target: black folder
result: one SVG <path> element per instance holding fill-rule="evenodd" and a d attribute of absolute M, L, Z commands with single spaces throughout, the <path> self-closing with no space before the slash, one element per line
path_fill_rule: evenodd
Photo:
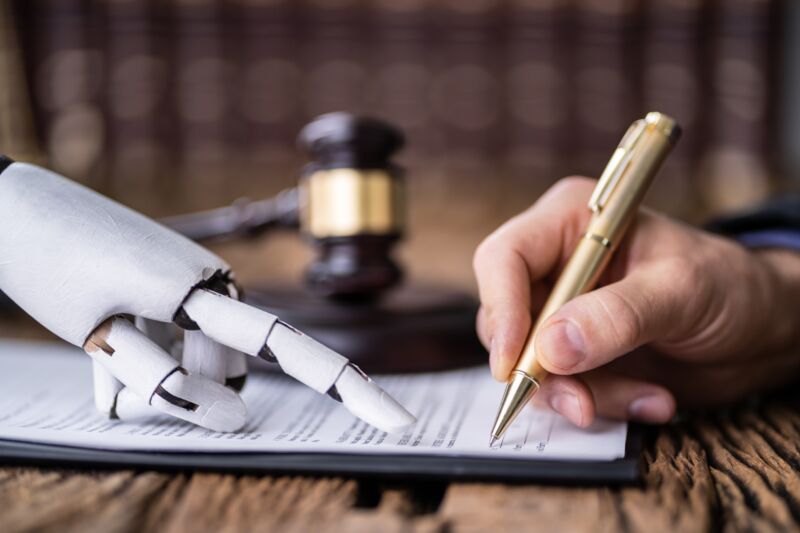
<path fill-rule="evenodd" d="M 132 468 L 140 470 L 177 471 L 212 471 L 242 473 L 340 475 L 356 477 L 374 477 L 412 480 L 419 479 L 465 479 L 531 481 L 570 484 L 630 484 L 639 481 L 641 468 L 641 454 L 644 437 L 643 427 L 631 424 L 627 436 L 625 457 L 611 461 L 575 461 L 500 459 L 463 456 L 383 455 L 323 453 L 202 453 L 119 451 L 99 450 L 47 444 L 0 440 L 0 461 L 6 464 L 18 464 L 60 466 L 79 468 L 106 469 Z"/>

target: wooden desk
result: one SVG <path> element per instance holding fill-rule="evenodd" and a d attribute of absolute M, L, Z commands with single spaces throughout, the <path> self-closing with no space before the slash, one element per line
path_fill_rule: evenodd
<path fill-rule="evenodd" d="M 644 458 L 646 465 L 643 486 L 618 489 L 484 483 L 430 483 L 405 484 L 335 478 L 247 476 L 209 474 L 175 475 L 152 472 L 110 471 L 94 472 L 44 468 L 0 466 L 0 531 L 6 533 L 37 530 L 83 531 L 248 531 L 253 530 L 314 531 L 485 531 L 489 530 L 586 531 L 617 531 L 800 530 L 800 409 L 788 401 L 775 397 L 759 407 L 748 407 L 680 423 L 659 430 L 649 443 Z M 26 333 L 23 325 L 0 325 L 0 335 Z M 32 328 L 29 336 L 38 336 Z"/>

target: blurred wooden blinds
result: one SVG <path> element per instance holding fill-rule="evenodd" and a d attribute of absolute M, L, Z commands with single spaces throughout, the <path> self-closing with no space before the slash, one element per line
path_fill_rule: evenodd
<path fill-rule="evenodd" d="M 782 4 L 776 0 L 667 0 L 649 3 L 642 0 L 383 0 L 366 3 L 353 0 L 114 0 L 12 0 L 14 24 L 9 23 L 8 3 L 3 7 L 3 79 L 20 81 L 3 85 L 3 142 L 32 148 L 35 129 L 54 168 L 152 213 L 211 207 L 243 195 L 264 197 L 292 184 L 303 161 L 293 145 L 298 130 L 315 115 L 340 109 L 387 118 L 406 130 L 410 145 L 402 157 L 423 203 L 468 202 L 479 232 L 533 201 L 542 190 L 562 175 L 599 173 L 627 124 L 652 109 L 677 117 L 686 133 L 650 194 L 650 203 L 684 218 L 699 219 L 712 212 L 756 201 L 769 192 L 773 179 L 772 142 L 779 108 L 776 52 Z M 18 28 L 24 61 L 16 51 L 10 28 Z M 30 96 L 32 117 L 18 103 Z M 27 76 L 7 74 L 24 68 Z"/>

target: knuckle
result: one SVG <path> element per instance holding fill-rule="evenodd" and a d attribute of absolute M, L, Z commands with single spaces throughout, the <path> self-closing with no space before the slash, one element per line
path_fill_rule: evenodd
<path fill-rule="evenodd" d="M 495 246 L 494 242 L 496 239 L 494 232 L 481 241 L 474 251 L 472 262 L 473 270 L 477 272 L 479 271 L 484 261 L 492 255 L 492 250 Z"/>
<path fill-rule="evenodd" d="M 684 256 L 673 257 L 667 264 L 665 275 L 672 280 L 673 286 L 678 287 L 681 292 L 691 291 L 693 293 L 703 295 L 708 287 L 707 278 L 707 267 L 703 265 L 703 262 L 692 257 Z"/>
<path fill-rule="evenodd" d="M 686 256 L 678 256 L 671 260 L 670 266 L 673 276 L 677 276 L 683 281 L 692 282 L 701 276 L 702 269 L 696 260 Z"/>
<path fill-rule="evenodd" d="M 500 258 L 507 258 L 509 254 L 516 253 L 516 247 L 517 243 L 514 237 L 506 232 L 510 224 L 506 223 L 483 239 L 476 248 L 473 257 L 473 269 L 478 273 L 484 267 Z"/>

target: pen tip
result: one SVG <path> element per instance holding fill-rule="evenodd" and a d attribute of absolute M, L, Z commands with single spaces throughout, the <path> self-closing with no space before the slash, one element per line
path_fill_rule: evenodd
<path fill-rule="evenodd" d="M 489 448 L 494 447 L 494 444 L 497 442 L 498 438 L 494 436 L 492 436 L 490 437 L 490 441 Z"/>

